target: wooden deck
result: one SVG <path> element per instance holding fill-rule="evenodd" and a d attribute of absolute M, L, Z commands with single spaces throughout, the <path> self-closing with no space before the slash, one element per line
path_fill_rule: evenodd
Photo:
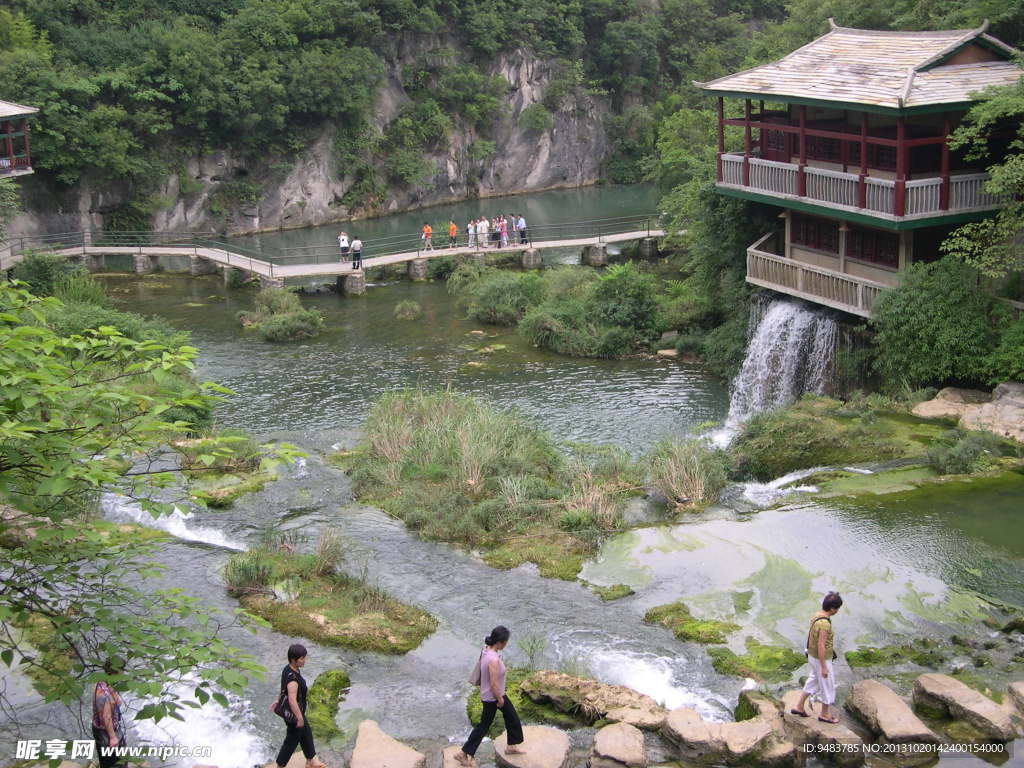
<path fill-rule="evenodd" d="M 321 263 L 282 264 L 249 256 L 224 248 L 172 245 L 123 245 L 119 246 L 83 245 L 57 249 L 52 252 L 69 257 L 124 254 L 129 255 L 197 257 L 222 266 L 235 268 L 262 277 L 276 279 L 342 276 L 361 274 L 361 270 L 353 270 L 349 261 L 336 261 Z M 510 245 L 502 248 L 480 248 L 474 247 L 438 248 L 426 251 L 411 251 L 379 256 L 366 256 L 363 260 L 363 268 L 398 264 L 435 257 L 481 253 L 517 253 L 530 249 L 545 250 L 557 248 L 576 248 L 664 237 L 665 231 L 660 229 L 645 229 L 633 231 L 581 238 L 552 240 Z M 5 258 L 0 268 L 9 269 L 20 259 L 20 253 Z"/>

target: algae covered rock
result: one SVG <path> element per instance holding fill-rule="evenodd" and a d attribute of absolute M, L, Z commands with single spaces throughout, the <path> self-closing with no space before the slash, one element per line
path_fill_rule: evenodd
<path fill-rule="evenodd" d="M 1008 742 L 1016 737 L 1017 730 L 1007 711 L 990 699 L 955 678 L 941 674 L 930 673 L 919 676 L 914 684 L 913 699 L 916 706 L 930 712 L 938 712 L 954 720 L 964 721 L 993 741 Z"/>
<path fill-rule="evenodd" d="M 339 735 L 335 722 L 335 718 L 339 704 L 343 701 L 351 683 L 347 670 L 337 668 L 321 672 L 310 687 L 308 692 L 306 717 L 317 737 L 327 740 Z"/>
<path fill-rule="evenodd" d="M 787 646 L 775 646 L 763 644 L 752 637 L 746 640 L 747 653 L 739 655 L 724 647 L 715 647 L 708 649 L 714 669 L 722 674 L 768 682 L 783 682 L 790 679 L 793 671 L 806 663 L 806 657 Z"/>
<path fill-rule="evenodd" d="M 588 725 L 600 720 L 611 720 L 630 723 L 639 727 L 658 728 L 667 712 L 650 697 L 626 687 L 608 684 L 549 671 L 538 671 L 526 677 L 519 686 L 522 693 L 535 703 L 549 705 L 561 712 L 574 715 Z"/>
<path fill-rule="evenodd" d="M 724 643 L 728 634 L 739 629 L 739 626 L 733 623 L 709 619 L 698 619 L 693 617 L 688 607 L 681 601 L 670 603 L 652 608 L 644 615 L 644 622 L 651 624 L 659 624 L 672 630 L 677 639 L 707 644 Z"/>
<path fill-rule="evenodd" d="M 603 601 L 612 601 L 633 595 L 635 592 L 630 586 L 622 584 L 617 584 L 606 587 L 602 586 L 592 586 L 592 591 Z"/>

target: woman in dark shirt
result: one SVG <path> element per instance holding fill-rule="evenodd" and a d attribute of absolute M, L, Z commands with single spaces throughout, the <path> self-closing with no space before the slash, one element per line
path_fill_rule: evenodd
<path fill-rule="evenodd" d="M 306 768 L 326 768 L 325 764 L 317 759 L 311 728 L 305 718 L 308 687 L 299 670 L 306 664 L 307 649 L 302 644 L 292 644 L 288 650 L 288 665 L 282 670 L 281 681 L 281 692 L 287 691 L 287 699 L 285 706 L 289 707 L 294 715 L 294 724 L 286 723 L 286 736 L 277 757 L 277 765 L 283 768 L 287 765 L 297 746 L 301 745 L 306 761 Z M 270 709 L 275 710 L 279 700 L 275 700 Z"/>

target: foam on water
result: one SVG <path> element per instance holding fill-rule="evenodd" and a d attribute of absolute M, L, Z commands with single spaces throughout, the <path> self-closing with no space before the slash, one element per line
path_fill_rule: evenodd
<path fill-rule="evenodd" d="M 749 482 L 742 484 L 742 494 L 744 498 L 759 507 L 769 506 L 781 497 L 795 493 L 814 493 L 819 489 L 813 485 L 794 485 L 801 480 L 826 469 L 822 467 L 816 467 L 788 473 L 767 483 Z"/>
<path fill-rule="evenodd" d="M 194 525 L 190 522 L 195 516 L 190 512 L 182 512 L 176 505 L 171 514 L 154 517 L 136 502 L 121 494 L 105 493 L 102 499 L 102 509 L 106 518 L 115 521 L 135 523 L 147 527 L 163 530 L 175 537 L 187 541 L 199 542 L 240 551 L 246 549 L 245 545 L 230 538 L 218 529 Z"/>

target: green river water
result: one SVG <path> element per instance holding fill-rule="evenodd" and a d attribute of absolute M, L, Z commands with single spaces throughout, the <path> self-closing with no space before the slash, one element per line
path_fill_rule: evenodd
<path fill-rule="evenodd" d="M 845 500 L 817 500 L 812 489 L 781 501 L 774 485 L 733 486 L 721 505 L 683 521 L 634 529 L 609 540 L 580 576 L 596 584 L 627 583 L 637 594 L 605 605 L 581 584 L 542 580 L 531 566 L 501 573 L 448 546 L 420 541 L 379 511 L 353 503 L 347 476 L 323 463 L 320 453 L 354 443 L 368 406 L 380 393 L 406 386 L 454 387 L 504 407 L 516 407 L 564 441 L 612 442 L 640 455 L 663 436 L 686 434 L 703 422 L 725 420 L 728 389 L 698 365 L 653 360 L 593 361 L 563 358 L 532 349 L 508 329 L 481 328 L 463 318 L 441 284 L 398 283 L 371 288 L 363 298 L 321 294 L 302 298 L 326 316 L 326 333 L 310 342 L 275 346 L 239 329 L 234 314 L 249 305 L 250 291 L 226 292 L 218 279 L 157 276 L 110 278 L 107 285 L 123 309 L 160 315 L 189 331 L 201 351 L 199 374 L 237 392 L 217 409 L 220 423 L 296 443 L 311 455 L 278 481 L 223 512 L 204 511 L 159 522 L 176 536 L 160 556 L 171 568 L 166 580 L 225 610 L 235 607 L 221 585 L 219 570 L 232 550 L 247 546 L 265 522 L 279 520 L 314 532 L 324 525 L 340 530 L 355 550 L 353 565 L 400 598 L 437 615 L 441 628 L 419 648 L 401 659 L 309 645 L 308 678 L 339 663 L 350 667 L 354 686 L 338 717 L 347 735 L 362 717 L 373 717 L 391 735 L 430 749 L 465 737 L 469 730 L 464 711 L 465 675 L 480 639 L 498 622 L 513 628 L 509 659 L 523 661 L 514 636 L 529 631 L 546 636 L 545 666 L 576 659 L 602 680 L 633 686 L 669 706 L 691 705 L 710 718 L 728 719 L 743 682 L 714 672 L 703 647 L 676 641 L 667 630 L 641 624 L 646 608 L 683 597 L 698 615 L 727 617 L 744 627 L 729 642 L 739 652 L 747 636 L 802 647 L 807 618 L 827 589 L 841 590 L 847 603 L 835 622 L 841 651 L 921 633 L 942 637 L 954 634 L 1015 645 L 979 623 L 992 604 L 1024 605 L 1024 533 L 1016 518 L 1024 506 L 1024 476 L 1013 474 L 997 481 L 941 484 L 923 492 Z M 160 741 L 209 738 L 219 749 L 210 762 L 224 768 L 244 768 L 271 758 L 281 735 L 277 720 L 266 711 L 289 638 L 265 630 L 230 637 L 272 670 L 229 710 L 161 728 L 140 725 L 136 735 Z M 601 206 L 575 218 L 597 217 L 615 209 L 612 189 L 518 197 L 511 207 L 534 215 L 603 195 Z M 1001 661 L 976 673 L 999 684 L 1024 676 L 1024 668 Z M 393 306 L 403 298 L 419 301 L 425 316 L 416 322 L 394 320 Z M 333 227 L 263 237 L 304 244 L 332 234 Z M 108 498 L 107 513 L 117 519 L 141 519 L 129 505 Z M 359 225 L 404 228 L 423 215 L 415 212 L 397 223 L 382 220 Z M 840 663 L 841 688 L 861 675 Z M 971 664 L 970 657 L 953 649 L 949 664 Z M 344 750 L 345 741 L 322 747 L 328 757 Z M 974 758 L 948 760 L 954 766 L 981 764 Z"/>

